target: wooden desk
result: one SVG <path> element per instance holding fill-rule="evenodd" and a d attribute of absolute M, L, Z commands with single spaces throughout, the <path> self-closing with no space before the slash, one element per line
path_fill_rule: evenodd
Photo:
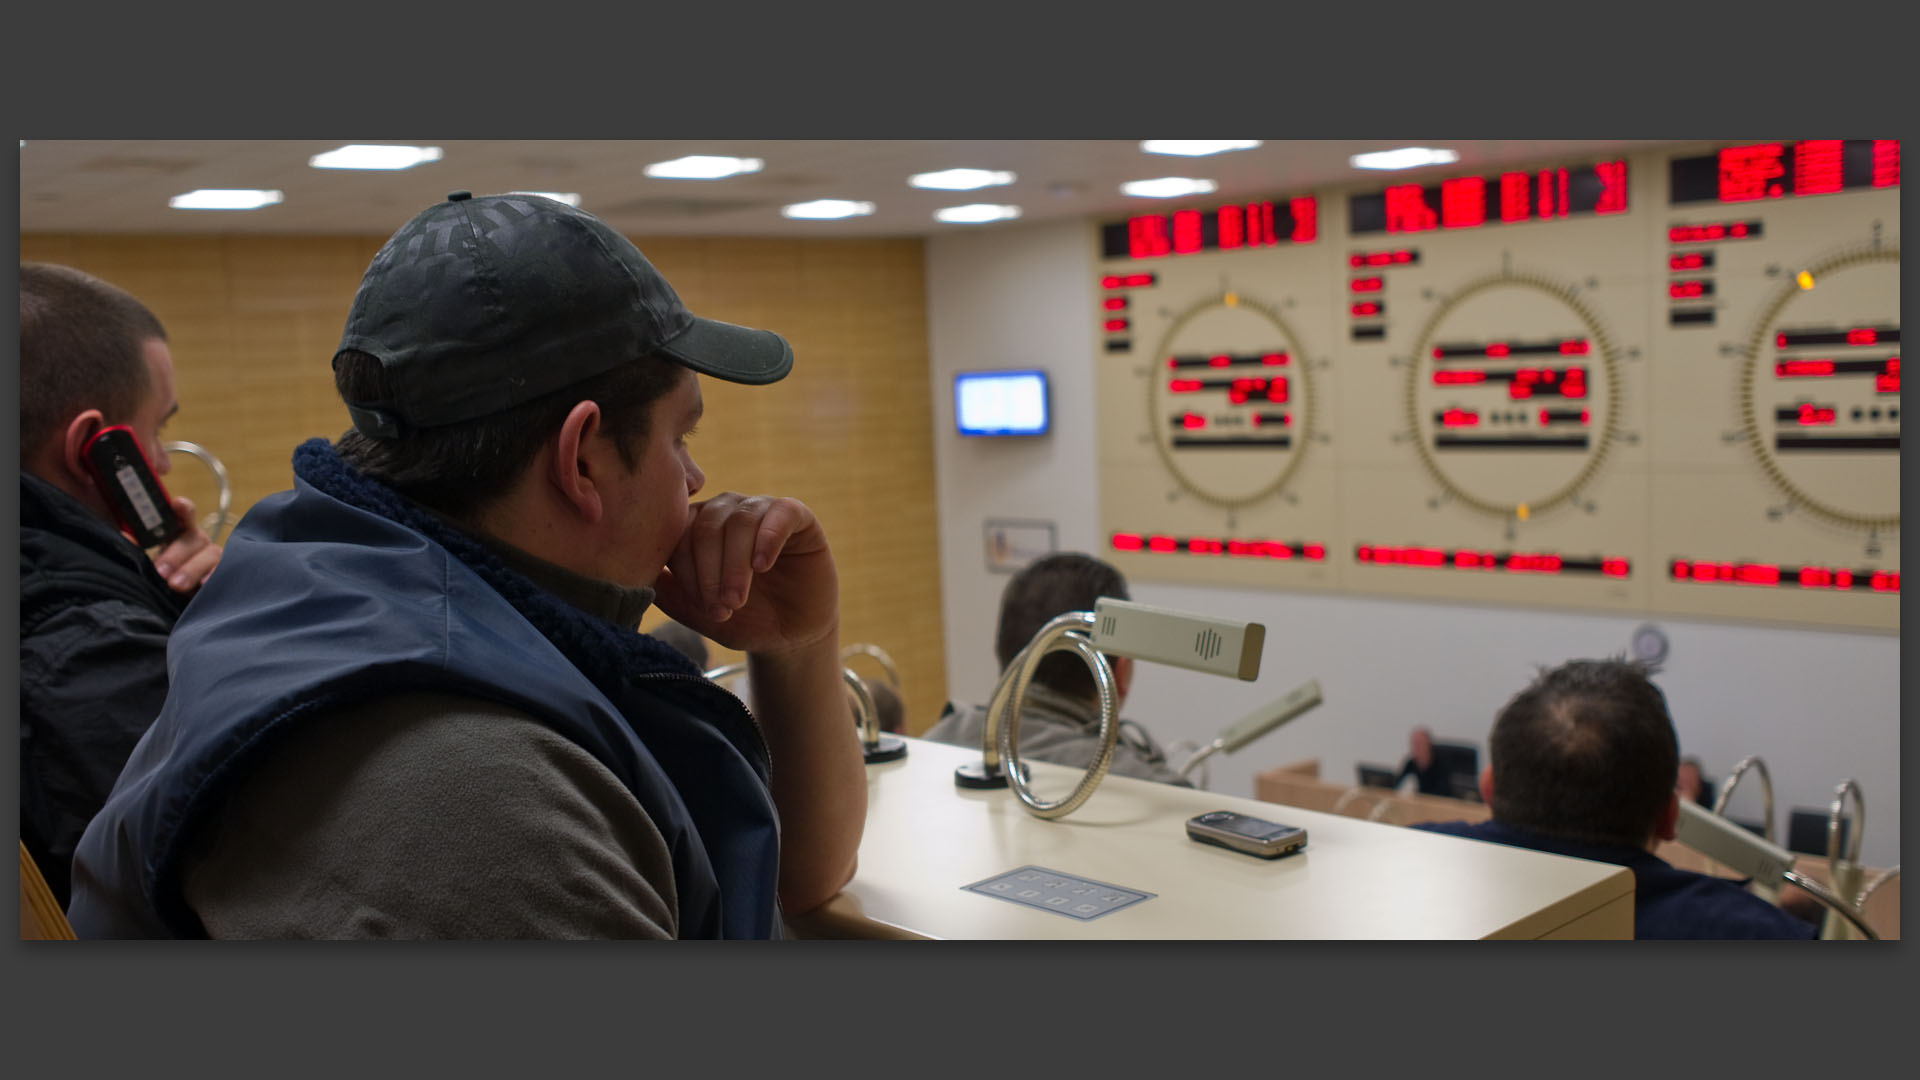
<path fill-rule="evenodd" d="M 962 939 L 1328 939 L 1631 938 L 1634 878 L 1623 868 L 1110 775 L 1086 804 L 1065 818 L 1049 821 L 1032 816 L 1010 790 L 967 790 L 953 785 L 953 768 L 978 758 L 980 751 L 910 738 L 905 759 L 868 767 L 869 809 L 856 877 L 839 896 L 790 924 L 803 937 L 912 937 Z M 1088 922 L 967 891 L 963 887 L 1029 864 L 1155 896 Z M 1186 818 L 1215 809 L 1230 809 L 1307 828 L 1309 845 L 1300 853 L 1270 862 L 1194 842 L 1183 832 Z M 1034 791 L 1045 800 L 1064 796 L 1081 771 L 1031 761 Z"/>

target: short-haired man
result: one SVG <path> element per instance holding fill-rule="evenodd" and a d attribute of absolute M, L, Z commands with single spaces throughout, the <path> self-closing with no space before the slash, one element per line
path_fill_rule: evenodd
<path fill-rule="evenodd" d="M 166 643 L 181 609 L 218 562 L 222 552 L 196 523 L 191 501 L 177 497 L 171 506 L 185 530 L 149 556 L 119 529 L 112 506 L 96 487 L 82 450 L 105 426 L 126 425 L 158 474 L 170 468 L 160 429 L 176 411 L 171 355 L 162 324 L 145 305 L 122 289 L 76 269 L 49 264 L 20 264 L 21 837 L 60 904 L 68 903 L 70 863 L 84 828 L 101 807 L 133 748 L 159 712 L 167 690 Z"/>
<path fill-rule="evenodd" d="M 1091 611 L 1099 598 L 1130 599 L 1125 577 L 1113 566 L 1083 553 L 1063 552 L 1042 556 L 1017 572 L 1003 589 L 995 642 L 996 656 L 1003 674 L 1026 644 L 1052 619 L 1068 612 Z M 1029 685 L 1020 718 L 1019 747 L 1022 757 L 1085 769 L 1099 752 L 1099 696 L 1092 674 L 1078 656 L 1058 652 L 1041 660 Z M 1191 787 L 1167 762 L 1163 750 L 1140 724 L 1123 720 L 1108 773 Z M 978 748 L 983 744 L 987 706 L 949 704 L 938 722 L 923 735 L 925 739 Z M 1132 682 L 1133 660 L 1123 657 L 1108 657 L 1116 689 L 1116 711 L 1121 707 Z"/>
<path fill-rule="evenodd" d="M 726 493 L 692 503 L 705 481 L 686 444 L 703 410 L 698 373 L 754 385 L 784 378 L 793 354 L 778 335 L 694 317 L 633 244 L 593 216 L 539 196 L 454 194 L 404 225 L 375 256 L 356 295 L 333 368 L 354 427 L 333 445 L 314 439 L 294 451 L 295 489 L 263 499 L 237 527 L 221 571 L 177 627 L 177 669 L 167 706 L 80 847 L 71 920 L 81 936 L 347 937 L 770 937 L 850 880 L 865 814 L 865 772 L 840 670 L 836 571 L 821 523 L 797 500 Z M 749 655 L 758 717 L 677 651 L 634 629 L 652 603 L 695 632 Z"/>
<path fill-rule="evenodd" d="M 1643 665 L 1623 660 L 1575 660 L 1546 671 L 1502 708 L 1491 731 L 1489 764 L 1480 777 L 1481 794 L 1493 811 L 1490 821 L 1415 825 L 1422 829 L 1624 866 L 1635 876 L 1635 938 L 1647 939 L 1811 938 L 1816 928 L 1750 893 L 1735 882 L 1674 868 L 1651 852 L 1661 840 L 1673 840 L 1679 810 L 1677 737 L 1664 697 Z"/>

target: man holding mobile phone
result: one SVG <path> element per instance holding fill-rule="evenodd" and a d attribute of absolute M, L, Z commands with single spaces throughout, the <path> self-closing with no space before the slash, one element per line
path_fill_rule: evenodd
<path fill-rule="evenodd" d="M 781 336 L 694 316 L 632 242 L 595 217 L 547 198 L 458 192 L 417 215 L 386 242 L 365 272 L 332 367 L 353 429 L 295 449 L 295 489 L 262 499 L 236 527 L 226 560 L 176 629 L 176 664 L 168 702 L 76 854 L 70 920 L 81 937 L 415 938 L 765 938 L 782 936 L 784 918 L 826 902 L 851 878 L 865 818 L 867 777 L 839 660 L 837 575 L 822 523 L 795 499 L 724 492 L 694 502 L 706 482 L 687 442 L 704 411 L 701 376 L 758 386 L 785 378 L 794 356 Z M 636 630 L 653 604 L 698 635 L 747 654 L 755 701 L 752 712 L 672 647 Z"/>
<path fill-rule="evenodd" d="M 171 356 L 162 324 L 142 302 L 108 283 L 67 266 L 21 264 L 21 836 L 59 902 L 68 903 L 71 855 L 87 823 L 101 806 L 133 747 L 157 715 L 167 690 L 166 652 L 169 635 L 183 606 L 220 561 L 221 549 L 197 526 L 191 501 L 179 497 L 161 510 L 178 518 L 178 534 L 149 554 L 128 538 L 85 450 L 105 429 L 124 424 L 154 474 L 169 468 L 160 429 L 176 411 Z"/>

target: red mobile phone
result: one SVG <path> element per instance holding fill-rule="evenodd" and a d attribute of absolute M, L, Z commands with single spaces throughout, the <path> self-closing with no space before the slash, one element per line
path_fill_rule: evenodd
<path fill-rule="evenodd" d="M 145 549 L 164 544 L 184 532 L 184 527 L 174 510 L 167 492 L 152 468 L 132 430 L 123 424 L 104 428 L 85 444 L 83 454 L 98 489 L 114 510 L 122 529 Z"/>

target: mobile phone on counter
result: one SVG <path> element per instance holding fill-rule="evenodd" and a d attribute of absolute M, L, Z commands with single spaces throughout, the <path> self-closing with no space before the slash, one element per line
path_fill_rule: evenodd
<path fill-rule="evenodd" d="M 1191 839 L 1262 858 L 1277 858 L 1299 850 L 1307 843 L 1307 835 L 1304 829 L 1225 810 L 1200 814 L 1187 820 L 1186 831 Z"/>
<path fill-rule="evenodd" d="M 166 490 L 153 470 L 132 430 L 123 424 L 104 428 L 85 444 L 83 455 L 97 488 L 114 511 L 121 528 L 143 548 L 152 548 L 169 542 L 184 531 Z"/>

